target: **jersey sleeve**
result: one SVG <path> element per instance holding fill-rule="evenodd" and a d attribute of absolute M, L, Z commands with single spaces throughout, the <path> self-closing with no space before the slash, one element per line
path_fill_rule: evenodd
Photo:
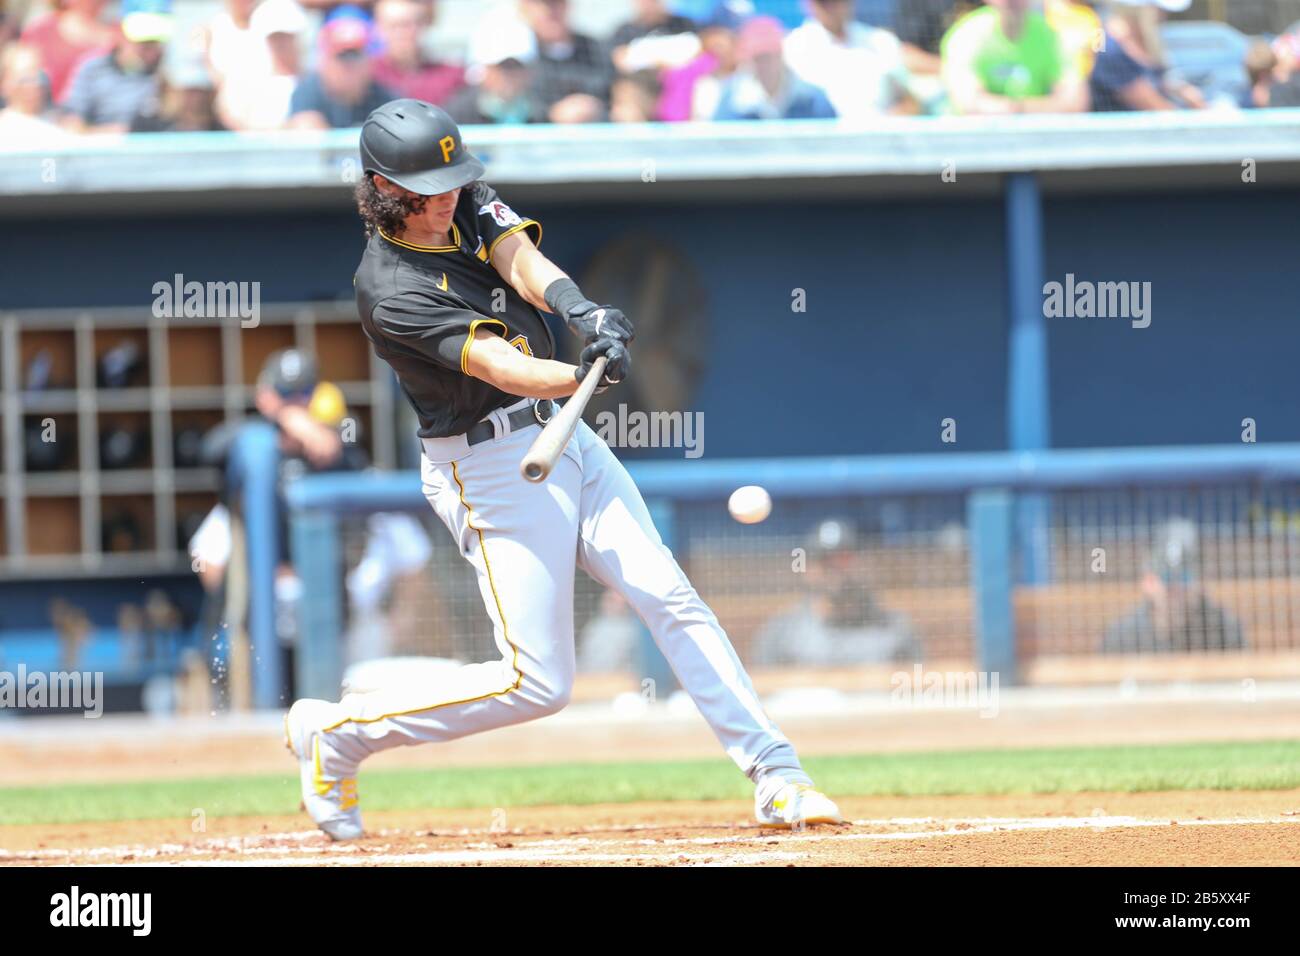
<path fill-rule="evenodd" d="M 390 346 L 425 359 L 443 368 L 468 374 L 465 363 L 470 343 L 477 329 L 481 326 L 502 335 L 508 327 L 500 320 L 483 316 L 471 310 L 444 303 L 426 295 L 415 293 L 402 293 L 383 300 L 374 307 L 371 314 L 372 323 Z"/>
<path fill-rule="evenodd" d="M 480 181 L 473 186 L 471 214 L 479 239 L 477 254 L 483 262 L 490 262 L 493 251 L 502 239 L 521 231 L 526 231 L 536 246 L 541 244 L 542 225 L 534 219 L 519 214 L 503 201 L 492 187 Z"/>

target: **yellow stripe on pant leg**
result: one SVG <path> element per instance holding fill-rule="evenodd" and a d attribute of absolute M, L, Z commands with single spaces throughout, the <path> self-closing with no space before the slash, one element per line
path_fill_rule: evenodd
<path fill-rule="evenodd" d="M 397 717 L 408 716 L 446 707 L 475 702 L 505 695 L 519 688 L 524 676 L 518 664 L 519 649 L 510 639 L 506 619 L 495 583 L 482 530 L 473 526 L 471 519 L 472 509 L 466 499 L 464 486 L 459 475 L 456 463 L 452 462 L 453 476 L 459 490 L 459 499 L 466 512 L 466 524 L 478 537 L 491 592 L 502 624 L 503 635 L 512 652 L 512 668 L 515 674 L 514 682 L 502 690 L 465 699 L 439 703 L 371 718 L 346 718 L 322 729 L 321 733 L 328 733 L 348 723 L 367 724 Z"/>

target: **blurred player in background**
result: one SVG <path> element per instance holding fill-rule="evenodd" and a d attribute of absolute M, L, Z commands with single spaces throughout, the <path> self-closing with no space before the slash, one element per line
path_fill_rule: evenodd
<path fill-rule="evenodd" d="M 332 383 L 319 380 L 314 359 L 298 349 L 288 349 L 270 355 L 259 377 L 255 400 L 260 419 L 275 425 L 279 436 L 281 493 L 286 483 L 303 474 L 338 470 L 357 471 L 368 467 L 370 461 L 358 443 L 342 439 L 340 427 L 350 421 L 341 391 Z M 381 618 L 382 602 L 396 581 L 425 567 L 432 551 L 428 538 L 419 522 L 410 515 L 378 513 L 370 517 L 365 555 L 347 579 L 347 593 L 356 610 L 349 654 L 353 659 L 388 655 L 392 645 Z M 216 633 L 218 616 L 237 628 L 246 607 L 242 584 L 241 532 L 231 515 L 238 510 L 225 486 L 218 504 L 210 511 L 188 544 L 194 568 L 208 595 L 208 611 L 204 616 L 208 634 Z M 288 653 L 295 639 L 297 607 L 303 588 L 294 571 L 286 509 L 283 505 L 278 509 L 281 564 L 276 572 L 276 631 Z M 224 479 L 233 447 L 246 423 L 222 423 L 204 437 L 203 461 L 220 469 Z M 235 595 L 229 593 L 228 570 L 236 570 Z"/>
<path fill-rule="evenodd" d="M 847 521 L 834 519 L 819 523 L 807 545 L 806 594 L 796 606 L 769 620 L 755 637 L 755 660 L 764 664 L 812 666 L 857 665 L 894 662 L 909 662 L 920 658 L 920 649 L 907 616 L 883 608 L 874 596 L 858 560 L 860 551 L 855 530 Z"/>
<path fill-rule="evenodd" d="M 1188 519 L 1173 519 L 1162 528 L 1141 579 L 1142 603 L 1137 609 L 1108 628 L 1101 647 L 1104 653 L 1165 653 L 1172 652 L 1242 650 L 1247 645 L 1241 624 L 1207 595 L 1196 574 L 1198 560 L 1198 532 L 1195 524 Z"/>

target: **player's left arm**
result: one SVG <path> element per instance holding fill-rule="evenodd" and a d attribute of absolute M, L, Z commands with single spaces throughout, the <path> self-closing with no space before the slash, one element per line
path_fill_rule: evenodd
<path fill-rule="evenodd" d="M 569 329 L 584 342 L 580 366 L 583 374 L 598 355 L 605 355 L 609 362 L 604 379 L 609 385 L 621 381 L 626 373 L 629 361 L 625 345 L 635 337 L 632 324 L 620 310 L 611 306 L 600 306 L 588 299 L 569 276 L 540 252 L 525 230 L 520 230 L 504 237 L 496 243 L 491 259 L 492 265 L 523 299 L 536 307 L 560 315 Z"/>
<path fill-rule="evenodd" d="M 492 253 L 492 265 L 520 296 L 536 308 L 549 310 L 544 291 L 555 281 L 570 278 L 562 270 L 542 254 L 526 231 L 522 230 L 505 237 L 498 242 Z"/>

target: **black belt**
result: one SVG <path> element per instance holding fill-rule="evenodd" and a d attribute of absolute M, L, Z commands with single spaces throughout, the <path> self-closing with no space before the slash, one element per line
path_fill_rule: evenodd
<path fill-rule="evenodd" d="M 510 413 L 507 417 L 512 431 L 534 424 L 545 425 L 559 409 L 552 400 L 542 399 Z M 465 432 L 467 443 L 471 446 L 495 438 L 496 431 L 491 420 L 485 420 L 477 423 Z"/>

